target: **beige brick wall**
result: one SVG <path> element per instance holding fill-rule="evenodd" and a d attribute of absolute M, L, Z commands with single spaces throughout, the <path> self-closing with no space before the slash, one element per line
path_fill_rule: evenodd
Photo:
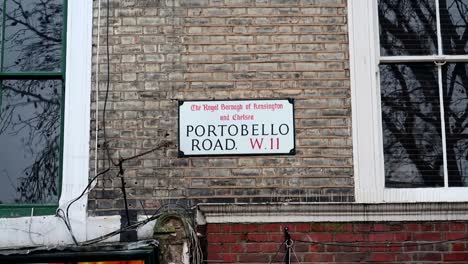
<path fill-rule="evenodd" d="M 106 115 L 107 138 L 110 152 L 115 161 L 120 157 L 124 158 L 152 149 L 162 140 L 170 141 L 172 146 L 124 163 L 130 208 L 141 209 L 140 201 L 146 209 L 154 208 L 167 199 L 197 202 L 353 201 L 350 91 L 349 84 L 346 0 L 111 0 L 109 27 L 110 75 L 110 89 Z M 177 158 L 177 100 L 212 99 L 287 98 L 295 98 L 296 149 L 298 153 L 294 156 L 216 157 Z M 116 167 L 102 178 L 90 196 L 89 207 L 94 214 L 110 213 L 123 207 Z M 107 76 L 106 43 L 106 6 L 102 5 L 101 12 L 99 75 L 99 108 L 103 109 Z M 99 171 L 106 168 L 101 110 L 99 120 Z M 95 167 L 95 118 L 93 114 L 91 175 Z M 97 47 L 97 1 L 95 1 L 95 58 Z M 96 109 L 96 94 L 93 94 L 93 109 Z"/>

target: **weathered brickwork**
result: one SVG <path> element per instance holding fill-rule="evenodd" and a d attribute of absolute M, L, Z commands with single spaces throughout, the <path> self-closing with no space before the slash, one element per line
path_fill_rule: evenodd
<path fill-rule="evenodd" d="M 97 43 L 98 6 L 95 0 L 94 58 L 99 45 L 99 76 L 99 97 L 93 96 L 93 110 L 99 98 L 98 171 L 104 170 L 108 165 L 104 149 L 106 143 L 102 124 L 107 75 L 106 43 L 109 42 L 110 62 L 110 80 L 106 119 L 107 146 L 114 161 L 153 149 L 162 140 L 170 142 L 171 146 L 123 163 L 130 208 L 156 208 L 161 201 L 169 198 L 205 202 L 349 201 L 353 199 L 350 92 L 349 84 L 346 0 L 111 0 L 109 8 L 109 38 L 106 37 L 106 5 L 101 6 L 101 26 Z M 297 155 L 293 156 L 224 157 L 177 158 L 177 100 L 212 99 L 288 98 L 295 98 L 296 136 Z M 114 166 L 110 173 L 101 178 L 90 197 L 89 208 L 94 213 L 110 213 L 114 210 L 123 208 L 118 169 Z M 95 117 L 93 112 L 91 173 L 94 176 L 95 160 Z"/>
<path fill-rule="evenodd" d="M 209 224 L 206 229 L 208 244 L 208 263 L 285 263 L 284 228 L 288 226 L 293 242 L 291 257 L 291 263 L 456 263 L 466 263 L 468 259 L 468 222 L 387 222 L 385 223 L 298 223 L 246 224 Z"/>

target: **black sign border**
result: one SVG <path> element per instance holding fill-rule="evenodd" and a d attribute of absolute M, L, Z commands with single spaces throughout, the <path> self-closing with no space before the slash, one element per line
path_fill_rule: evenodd
<path fill-rule="evenodd" d="M 178 141 L 178 158 L 197 157 L 221 157 L 244 156 L 269 156 L 292 155 L 296 155 L 296 137 L 295 100 L 294 98 L 274 98 L 262 99 L 257 98 L 253 99 L 207 99 L 185 100 L 178 100 L 178 135 L 177 133 Z M 229 101 L 278 101 L 281 100 L 285 100 L 292 104 L 293 120 L 293 148 L 287 153 L 275 153 L 267 154 L 269 153 L 249 154 L 217 154 L 187 155 L 182 151 L 180 149 L 180 107 L 186 102 L 199 102 L 203 101 L 206 102 Z"/>

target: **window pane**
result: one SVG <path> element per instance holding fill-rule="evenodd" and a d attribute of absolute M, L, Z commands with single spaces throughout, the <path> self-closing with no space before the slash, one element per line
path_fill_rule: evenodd
<path fill-rule="evenodd" d="M 395 188 L 422 187 L 430 187 L 443 186 L 443 161 L 441 131 L 437 70 L 434 64 L 412 63 L 414 64 L 394 64 L 380 65 L 382 117 L 385 171 L 385 186 Z"/>
<path fill-rule="evenodd" d="M 5 39 L 3 55 L 4 57 L 3 71 L 11 72 L 32 71 L 60 71 L 61 65 L 61 53 L 62 43 L 61 36 L 63 28 L 63 0 L 17 0 L 15 1 L 7 1 L 6 10 L 5 33 Z"/>
<path fill-rule="evenodd" d="M 432 55 L 437 54 L 437 35 L 435 3 L 434 0 L 379 0 L 378 8 L 379 12 L 380 36 L 381 56 L 410 55 Z"/>
<path fill-rule="evenodd" d="M 444 110 L 446 126 L 447 165 L 448 171 L 449 186 L 468 186 L 468 100 L 467 96 L 468 88 L 468 64 L 464 63 L 448 63 L 443 68 Z"/>
<path fill-rule="evenodd" d="M 468 13 L 468 0 L 440 0 L 440 8 L 441 30 L 443 45 L 443 53 L 451 55 L 460 54 L 468 54 L 468 33 L 467 29 Z"/>
<path fill-rule="evenodd" d="M 58 80 L 8 80 L 2 82 L 3 97 L 0 118 L 0 169 L 0 202 L 8 204 L 14 203 L 18 204 L 25 203 L 49 203 L 58 201 L 58 184 L 60 153 L 61 107 L 62 82 Z"/>

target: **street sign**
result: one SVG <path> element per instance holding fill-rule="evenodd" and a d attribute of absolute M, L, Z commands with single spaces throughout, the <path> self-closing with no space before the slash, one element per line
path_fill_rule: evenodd
<path fill-rule="evenodd" d="M 239 155 L 250 155 L 295 154 L 294 100 L 290 99 L 265 100 L 225 100 L 203 101 L 179 101 L 179 156 Z"/>

